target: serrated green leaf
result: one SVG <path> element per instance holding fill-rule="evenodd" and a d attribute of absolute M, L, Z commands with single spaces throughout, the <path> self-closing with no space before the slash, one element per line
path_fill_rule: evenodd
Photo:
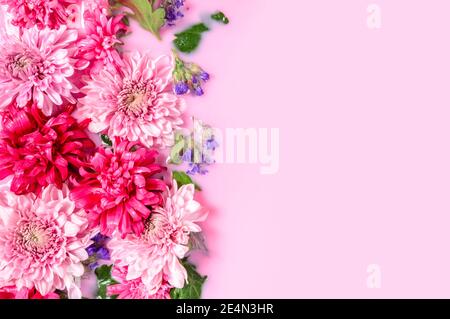
<path fill-rule="evenodd" d="M 101 137 L 102 142 L 107 145 L 111 147 L 113 144 L 111 140 L 106 134 L 102 134 Z"/>
<path fill-rule="evenodd" d="M 178 171 L 173 171 L 172 174 L 173 179 L 175 179 L 177 183 L 178 187 L 180 187 L 184 185 L 193 184 L 195 187 L 195 189 L 201 191 L 201 190 L 200 186 L 195 183 L 190 176 L 185 173 L 186 172 Z"/>
<path fill-rule="evenodd" d="M 121 4 L 129 8 L 133 11 L 133 16 L 139 23 L 143 28 L 149 31 L 155 35 L 160 40 L 160 28 L 164 25 L 165 19 L 165 10 L 161 7 L 154 10 L 152 5 L 154 1 L 150 2 L 147 0 L 118 0 Z"/>
<path fill-rule="evenodd" d="M 185 268 L 187 272 L 188 277 L 187 282 L 183 288 L 175 288 L 171 290 L 170 294 L 172 299 L 200 299 L 202 291 L 203 285 L 208 277 L 202 276 L 197 272 L 196 267 L 185 259 L 186 260 L 182 260 L 182 264 Z"/>
<path fill-rule="evenodd" d="M 113 279 L 111 275 L 111 273 L 112 265 L 103 265 L 96 268 L 95 273 L 97 277 L 97 298 L 102 299 L 115 299 L 113 295 L 113 297 L 108 296 L 107 293 L 107 288 L 110 284 L 111 285 L 119 283 Z"/>
<path fill-rule="evenodd" d="M 190 53 L 194 51 L 198 46 L 201 40 L 202 33 L 210 30 L 204 23 L 200 23 L 190 27 L 182 32 L 175 34 L 176 37 L 174 41 L 173 41 L 176 48 L 180 51 L 186 53 Z"/>

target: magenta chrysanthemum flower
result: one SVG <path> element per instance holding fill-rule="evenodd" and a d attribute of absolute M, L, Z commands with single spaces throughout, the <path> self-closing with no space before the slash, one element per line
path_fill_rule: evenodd
<path fill-rule="evenodd" d="M 80 100 L 80 105 L 74 115 L 78 119 L 83 120 L 89 117 L 92 121 L 89 126 L 90 131 L 97 133 L 105 133 L 111 137 L 118 137 L 132 141 L 139 141 L 146 147 L 160 146 L 165 147 L 173 144 L 174 132 L 182 123 L 181 114 L 185 106 L 184 101 L 172 93 L 171 86 L 172 59 L 166 56 L 153 60 L 147 55 L 136 54 L 126 55 L 122 61 L 123 67 L 104 67 L 98 74 L 94 74 L 82 91 L 86 96 Z"/>
<path fill-rule="evenodd" d="M 70 298 L 81 298 L 81 292 L 75 281 L 76 277 L 80 277 L 84 272 L 82 261 L 89 257 L 85 249 L 90 245 L 90 234 L 87 230 L 88 220 L 84 211 L 75 209 L 75 204 L 68 198 L 69 192 L 66 185 L 61 191 L 52 185 L 44 189 L 40 197 L 37 197 L 33 194 L 18 196 L 10 192 L 8 183 L 4 182 L 0 187 L 0 287 L 15 286 L 19 291 L 23 288 L 35 288 L 43 296 L 52 292 L 56 289 L 61 290 L 67 289 Z"/>
<path fill-rule="evenodd" d="M 77 30 L 68 30 L 63 26 L 57 30 L 44 29 L 40 31 L 36 28 L 26 29 L 20 34 L 4 36 L 0 40 L 0 109 L 6 107 L 15 99 L 19 107 L 24 107 L 30 101 L 34 101 L 43 111 L 45 115 L 51 115 L 54 109 L 54 105 L 62 105 L 65 99 L 72 104 L 76 102 L 72 95 L 77 89 L 70 80 L 75 70 L 71 64 L 72 46 L 77 38 Z"/>
<path fill-rule="evenodd" d="M 112 17 L 108 17 L 105 11 L 98 9 L 94 11 L 87 11 L 85 14 L 85 27 L 79 41 L 77 43 L 77 49 L 75 56 L 77 59 L 76 68 L 83 69 L 90 67 L 90 72 L 97 73 L 107 64 L 114 64 L 121 59 L 117 50 L 117 46 L 123 44 L 119 39 L 119 36 L 126 33 L 128 28 L 122 21 L 124 15 L 119 15 Z"/>
<path fill-rule="evenodd" d="M 201 232 L 200 227 L 195 223 L 206 220 L 207 213 L 194 198 L 194 184 L 184 185 L 178 191 L 174 181 L 174 188 L 163 207 L 155 209 L 145 223 L 145 230 L 140 236 L 130 235 L 123 239 L 115 234 L 108 244 L 110 250 L 111 258 L 116 266 L 128 266 L 126 280 L 130 281 L 140 278 L 147 289 L 148 294 L 156 294 L 164 284 L 165 277 L 171 286 L 182 289 L 187 278 L 187 272 L 178 259 L 184 258 L 188 250 L 189 236 L 191 232 Z"/>
<path fill-rule="evenodd" d="M 129 280 L 126 279 L 127 275 L 127 267 L 122 267 L 114 266 L 111 273 L 113 278 L 119 282 L 118 284 L 109 285 L 107 288 L 107 294 L 110 296 L 117 296 L 117 299 L 170 299 L 170 293 L 171 287 L 167 281 L 164 279 L 159 289 L 156 293 L 152 294 L 149 293 L 146 287 L 140 278 Z"/>
<path fill-rule="evenodd" d="M 81 179 L 72 190 L 71 197 L 78 206 L 86 210 L 93 225 L 100 225 L 100 230 L 103 235 L 109 236 L 117 229 L 122 236 L 132 232 L 139 234 L 144 230 L 144 222 L 151 213 L 150 206 L 160 205 L 162 201 L 162 193 L 165 189 L 165 183 L 153 175 L 163 171 L 163 167 L 155 163 L 157 151 L 142 147 L 136 143 L 116 139 L 114 149 L 106 148 L 100 148 L 93 157 L 89 167 L 80 169 Z"/>
<path fill-rule="evenodd" d="M 43 297 L 35 288 L 23 288 L 19 290 L 14 286 L 9 286 L 7 287 L 1 287 L 0 290 L 0 299 L 60 299 L 59 295 L 53 292 L 51 292 Z"/>
<path fill-rule="evenodd" d="M 8 176 L 13 176 L 11 190 L 17 194 L 25 194 L 31 192 L 38 194 L 42 188 L 50 184 L 55 184 L 58 188 L 62 188 L 62 183 L 72 176 L 77 176 L 79 167 L 85 164 L 88 155 L 95 150 L 95 144 L 89 138 L 84 130 L 87 126 L 87 121 L 79 124 L 70 114 L 70 108 L 55 117 L 45 117 L 36 106 L 30 106 L 19 108 L 10 105 L 1 115 L 3 128 L 0 134 L 0 180 Z"/>
<path fill-rule="evenodd" d="M 56 29 L 60 26 L 66 24 L 70 13 L 71 5 L 79 3 L 79 0 L 0 0 L 0 4 L 7 5 L 7 9 L 13 16 L 12 23 L 17 26 L 25 28 L 30 28 L 36 26 L 41 29 L 47 27 L 52 29 Z"/>

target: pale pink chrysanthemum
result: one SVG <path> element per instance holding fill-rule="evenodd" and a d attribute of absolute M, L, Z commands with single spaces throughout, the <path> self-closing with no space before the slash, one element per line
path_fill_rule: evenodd
<path fill-rule="evenodd" d="M 24 28 L 31 28 L 36 26 L 41 29 L 48 27 L 52 29 L 56 29 L 63 25 L 67 24 L 70 13 L 76 5 L 80 6 L 80 0 L 0 0 L 0 4 L 7 5 L 7 10 L 13 17 L 12 24 Z"/>
<path fill-rule="evenodd" d="M 164 147 L 172 145 L 174 138 L 174 131 L 178 129 L 182 123 L 181 114 L 185 107 L 184 101 L 179 97 L 173 94 L 170 88 L 172 84 L 171 80 L 173 64 L 172 58 L 168 56 L 162 56 L 153 61 L 149 56 L 137 53 L 130 55 L 126 54 L 120 63 L 123 67 L 106 66 L 96 74 L 92 74 L 92 79 L 88 81 L 86 86 L 81 90 L 86 96 L 80 99 L 80 105 L 73 115 L 80 120 L 91 118 L 89 130 L 95 133 L 105 133 L 111 137 L 119 137 L 133 141 L 140 141 L 144 146 L 151 147 L 155 146 Z"/>
<path fill-rule="evenodd" d="M 76 282 L 76 278 L 81 276 L 84 272 L 82 261 L 89 257 L 85 249 L 91 244 L 88 228 L 88 220 L 84 211 L 75 209 L 75 204 L 68 198 L 69 192 L 66 185 L 61 191 L 52 185 L 44 189 L 39 198 L 32 194 L 18 196 L 9 191 L 9 183 L 1 183 L 0 191 L 0 287 L 15 286 L 19 291 L 23 288 L 35 288 L 43 297 L 56 289 L 61 290 L 67 289 L 70 298 L 81 298 L 81 292 Z"/>
<path fill-rule="evenodd" d="M 23 108 L 31 99 L 47 115 L 51 115 L 55 106 L 63 105 L 64 99 L 71 103 L 76 102 L 71 94 L 78 91 L 71 81 L 74 70 L 71 59 L 73 52 L 73 44 L 77 38 L 77 31 L 68 29 L 63 26 L 57 30 L 44 29 L 40 31 L 36 28 L 26 29 L 20 34 L 10 35 L 4 35 L 0 41 L 0 94 L 0 108 L 4 108 L 15 99 L 18 106 Z"/>
<path fill-rule="evenodd" d="M 107 288 L 107 294 L 110 296 L 117 296 L 117 299 L 170 299 L 170 293 L 171 287 L 167 280 L 163 280 L 163 281 L 159 289 L 156 293 L 150 294 L 147 288 L 142 281 L 142 279 L 140 278 L 130 280 L 126 280 L 128 267 L 124 267 L 114 266 L 111 273 L 112 277 L 120 283 L 116 284 L 110 285 Z"/>
<path fill-rule="evenodd" d="M 93 11 L 86 11 L 84 18 L 84 28 L 77 44 L 77 49 L 75 55 L 77 61 L 75 66 L 79 69 L 83 70 L 89 66 L 89 71 L 93 73 L 98 73 L 106 64 L 113 64 L 121 60 L 120 56 L 117 50 L 118 46 L 124 43 L 118 38 L 127 32 L 128 27 L 122 22 L 124 15 L 108 16 L 107 10 L 97 9 Z"/>
<path fill-rule="evenodd" d="M 188 244 L 191 232 L 200 232 L 201 228 L 196 223 L 206 220 L 207 212 L 194 198 L 194 185 L 190 184 L 177 189 L 176 182 L 174 182 L 173 190 L 169 195 L 164 206 L 156 209 L 150 216 L 145 224 L 145 230 L 140 236 L 129 235 L 123 240 L 117 232 L 108 244 L 110 250 L 111 258 L 117 266 L 128 266 L 126 280 L 133 280 L 140 277 L 149 294 L 157 293 L 166 279 L 170 285 L 176 288 L 182 288 L 187 278 L 187 272 L 179 260 L 185 257 L 189 249 Z"/>

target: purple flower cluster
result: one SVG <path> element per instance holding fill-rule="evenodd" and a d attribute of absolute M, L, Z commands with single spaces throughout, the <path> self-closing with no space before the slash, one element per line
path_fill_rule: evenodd
<path fill-rule="evenodd" d="M 174 89 L 175 94 L 179 95 L 183 95 L 191 92 L 197 96 L 201 96 L 205 93 L 202 87 L 202 84 L 210 79 L 210 75 L 205 71 L 201 67 L 194 63 L 187 63 L 182 60 L 178 55 L 174 53 L 175 57 L 175 67 L 173 72 L 173 76 L 175 84 Z"/>
<path fill-rule="evenodd" d="M 96 269 L 99 265 L 99 260 L 110 260 L 110 255 L 108 250 L 105 246 L 109 239 L 110 238 L 99 233 L 92 238 L 91 239 L 95 242 L 89 246 L 86 250 L 89 256 L 88 261 L 88 267 L 92 270 Z"/>
<path fill-rule="evenodd" d="M 173 26 L 177 20 L 183 18 L 184 16 L 183 12 L 182 12 L 184 4 L 185 4 L 185 0 L 166 0 L 161 3 L 161 8 L 162 6 L 165 10 L 165 16 L 166 24 L 169 26 Z"/>

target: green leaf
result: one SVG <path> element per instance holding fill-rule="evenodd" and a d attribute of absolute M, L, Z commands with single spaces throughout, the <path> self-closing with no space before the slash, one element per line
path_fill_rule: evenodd
<path fill-rule="evenodd" d="M 183 288 L 175 288 L 171 290 L 170 294 L 172 299 L 200 299 L 202 291 L 203 284 L 204 284 L 207 278 L 206 276 L 201 276 L 197 271 L 195 266 L 190 263 L 185 259 L 181 261 L 187 272 L 188 276 L 187 282 Z"/>
<path fill-rule="evenodd" d="M 229 20 L 228 17 L 226 17 L 224 13 L 220 11 L 217 12 L 211 15 L 211 18 L 216 21 L 220 22 L 224 24 L 229 24 Z"/>
<path fill-rule="evenodd" d="M 154 1 L 150 2 L 147 0 L 118 0 L 121 4 L 129 8 L 133 11 L 133 16 L 139 23 L 143 28 L 149 31 L 155 35 L 160 40 L 160 28 L 164 25 L 165 21 L 165 10 L 161 7 L 154 10 L 152 5 Z"/>
<path fill-rule="evenodd" d="M 174 41 L 174 43 L 178 50 L 185 53 L 189 53 L 194 51 L 198 46 L 201 40 L 201 34 L 199 33 L 182 33 L 177 35 L 177 37 Z"/>
<path fill-rule="evenodd" d="M 178 187 L 180 187 L 184 185 L 193 184 L 197 190 L 201 191 L 201 187 L 194 182 L 193 182 L 192 178 L 184 172 L 178 171 L 173 171 L 172 173 L 173 179 L 175 179 L 177 183 Z"/>
<path fill-rule="evenodd" d="M 176 48 L 180 51 L 185 53 L 189 53 L 194 51 L 198 46 L 201 40 L 202 33 L 210 30 L 203 22 L 198 24 L 194 25 L 187 29 L 179 33 L 175 34 L 176 37 L 174 41 L 173 41 Z"/>
<path fill-rule="evenodd" d="M 102 134 L 101 137 L 102 140 L 104 144 L 105 144 L 111 147 L 113 143 L 112 142 L 110 138 L 105 134 Z"/>
<path fill-rule="evenodd" d="M 97 277 L 97 298 L 102 299 L 115 299 L 115 296 L 111 297 L 107 295 L 107 288 L 110 284 L 111 285 L 119 283 L 113 279 L 111 275 L 111 273 L 112 265 L 103 265 L 96 268 L 95 273 Z"/>
<path fill-rule="evenodd" d="M 203 23 L 199 23 L 190 27 L 184 31 L 182 32 L 195 33 L 200 33 L 204 32 L 209 31 L 209 28 Z"/>

